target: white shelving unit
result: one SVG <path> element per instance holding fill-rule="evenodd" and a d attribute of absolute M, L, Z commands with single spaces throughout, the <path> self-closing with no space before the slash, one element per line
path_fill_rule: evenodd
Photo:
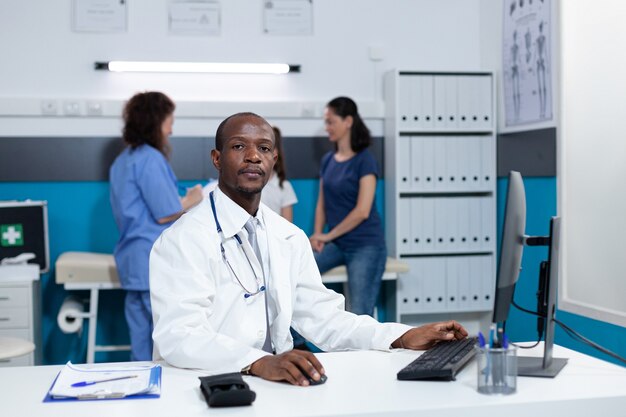
<path fill-rule="evenodd" d="M 386 237 L 389 254 L 408 263 L 411 271 L 400 275 L 396 287 L 396 320 L 413 324 L 440 318 L 474 319 L 480 328 L 488 319 L 493 305 L 496 253 L 496 157 L 494 76 L 489 72 L 431 72 L 394 70 L 385 74 L 385 139 Z"/>

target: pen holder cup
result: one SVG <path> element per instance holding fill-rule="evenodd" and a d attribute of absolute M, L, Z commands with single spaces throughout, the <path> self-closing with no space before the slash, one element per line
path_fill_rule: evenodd
<path fill-rule="evenodd" d="M 477 347 L 477 352 L 476 356 L 477 362 L 477 391 L 480 393 L 490 395 L 498 394 L 505 395 L 516 393 L 517 375 L 517 348 L 510 344 L 507 348 L 483 347 Z"/>

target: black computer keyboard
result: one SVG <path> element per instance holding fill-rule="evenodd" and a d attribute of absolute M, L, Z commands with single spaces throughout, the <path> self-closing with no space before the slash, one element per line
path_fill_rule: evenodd
<path fill-rule="evenodd" d="M 456 375 L 463 367 L 468 362 L 474 357 L 475 353 L 476 338 L 465 338 L 467 339 L 440 342 L 425 352 L 412 362 L 398 372 L 397 377 L 400 380 L 416 380 L 421 379 L 444 380 L 454 380 Z"/>

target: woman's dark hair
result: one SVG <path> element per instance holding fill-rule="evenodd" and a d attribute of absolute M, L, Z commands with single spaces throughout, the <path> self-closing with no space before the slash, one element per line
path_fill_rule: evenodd
<path fill-rule="evenodd" d="M 123 141 L 133 149 L 143 144 L 147 144 L 155 148 L 167 157 L 169 156 L 170 149 L 162 132 L 162 125 L 166 118 L 174 112 L 175 108 L 174 102 L 164 94 L 160 92 L 145 92 L 135 94 L 126 104 L 123 113 L 124 126 L 123 131 Z"/>
<path fill-rule="evenodd" d="M 351 129 L 351 149 L 355 152 L 359 152 L 368 147 L 371 143 L 371 135 L 369 130 L 359 115 L 356 103 L 351 99 L 347 97 L 337 97 L 328 102 L 327 107 L 333 111 L 338 116 L 344 119 L 348 116 L 352 116 L 353 122 Z"/>
<path fill-rule="evenodd" d="M 278 127 L 273 126 L 272 128 L 274 132 L 275 140 L 275 147 L 278 156 L 274 166 L 274 170 L 279 178 L 279 185 L 282 189 L 284 180 L 286 179 L 286 171 L 283 156 L 282 136 L 281 132 Z"/>

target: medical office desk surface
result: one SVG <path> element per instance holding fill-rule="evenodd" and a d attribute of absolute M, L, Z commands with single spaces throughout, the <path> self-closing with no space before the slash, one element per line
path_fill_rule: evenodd
<path fill-rule="evenodd" d="M 0 368 L 0 408 L 2 416 L 62 416 L 67 417 L 186 416 L 261 416 L 265 417 L 304 416 L 413 416 L 425 415 L 440 417 L 499 416 L 522 417 L 550 415 L 571 417 L 597 415 L 598 411 L 605 417 L 626 415 L 626 369 L 555 345 L 555 356 L 569 358 L 569 363 L 555 379 L 519 377 L 517 394 L 506 396 L 486 396 L 476 392 L 476 366 L 474 361 L 459 374 L 455 382 L 396 381 L 396 372 L 416 357 L 420 353 L 405 351 L 390 353 L 370 351 L 327 353 L 319 355 L 328 375 L 327 384 L 305 388 L 265 381 L 255 377 L 244 377 L 258 396 L 252 406 L 209 410 L 198 387 L 200 372 L 164 366 L 161 399 L 152 399 L 43 403 L 42 400 L 61 366 Z"/>

